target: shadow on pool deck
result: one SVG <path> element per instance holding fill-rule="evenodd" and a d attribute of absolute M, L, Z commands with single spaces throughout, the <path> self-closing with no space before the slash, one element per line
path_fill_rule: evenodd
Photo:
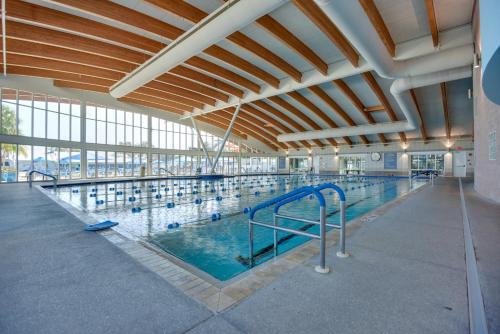
<path fill-rule="evenodd" d="M 187 331 L 191 333 L 469 333 L 464 253 L 463 228 L 457 179 L 439 179 L 436 184 L 412 195 L 373 221 L 366 223 L 348 239 L 348 249 L 353 255 L 346 259 L 335 258 L 335 249 L 328 249 L 327 261 L 334 271 L 327 275 L 316 274 L 313 269 L 318 259 L 314 258 L 288 272 L 274 282 L 222 313 L 215 315 L 204 308 L 140 265 L 99 235 L 82 231 L 83 225 L 36 189 L 29 190 L 26 184 L 0 186 L 0 333 L 182 333 Z M 497 331 L 500 300 L 500 220 L 500 206 L 481 199 L 467 182 L 465 186 L 467 207 L 478 258 L 478 262 L 490 333 Z"/>

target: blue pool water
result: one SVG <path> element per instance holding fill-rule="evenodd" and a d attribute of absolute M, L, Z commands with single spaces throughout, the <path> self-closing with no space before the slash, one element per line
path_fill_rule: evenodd
<path fill-rule="evenodd" d="M 274 176 L 246 176 L 222 179 L 215 181 L 203 181 L 192 179 L 165 179 L 142 181 L 112 182 L 58 187 L 55 193 L 60 199 L 80 209 L 98 221 L 110 220 L 119 222 L 118 231 L 131 237 L 146 241 L 223 281 L 231 278 L 249 269 L 248 262 L 248 216 L 243 213 L 244 209 L 302 186 L 333 182 L 346 191 L 347 202 L 346 221 L 364 214 L 387 202 L 403 195 L 411 190 L 408 179 L 384 177 L 366 179 L 362 178 L 333 176 Z M 272 257 L 273 230 L 256 226 L 255 230 L 254 243 L 257 265 Z M 316 199 L 308 197 L 283 207 L 280 213 L 313 219 L 319 219 L 319 207 Z M 325 189 L 323 193 L 327 202 L 327 220 L 331 223 L 339 223 L 338 195 Z M 282 253 L 310 239 L 279 232 L 279 252 Z M 305 229 L 310 232 L 317 232 L 318 227 L 284 220 L 279 223 L 285 226 Z M 258 212 L 256 220 L 272 223 L 272 207 Z M 413 189 L 422 186 L 425 181 L 417 180 L 411 184 Z M 220 213 L 220 219 L 213 221 L 211 216 Z"/>

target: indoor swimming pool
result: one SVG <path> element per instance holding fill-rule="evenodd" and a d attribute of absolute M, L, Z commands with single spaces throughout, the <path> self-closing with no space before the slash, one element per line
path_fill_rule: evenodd
<path fill-rule="evenodd" d="M 97 221 L 109 220 L 119 222 L 115 230 L 129 237 L 147 242 L 221 281 L 226 281 L 249 269 L 248 252 L 248 210 L 257 204 L 305 185 L 316 185 L 327 182 L 335 183 L 346 192 L 347 204 L 346 216 L 347 221 L 360 216 L 424 184 L 427 180 L 416 180 L 410 185 L 408 178 L 395 177 L 331 176 L 278 175 L 227 177 L 212 181 L 193 179 L 164 179 L 110 182 L 59 186 L 56 190 L 46 188 L 59 198 L 84 212 Z M 273 257 L 273 231 L 256 226 L 254 240 L 255 264 L 259 264 Z M 282 213 L 304 218 L 319 219 L 319 206 L 315 197 L 309 196 L 283 207 Z M 339 199 L 336 193 L 324 189 L 323 194 L 327 202 L 327 222 L 335 224 L 339 221 Z M 305 237 L 279 232 L 278 252 L 283 253 L 310 239 Z M 318 226 L 283 220 L 282 225 L 317 233 Z M 261 221 L 272 222 L 272 207 L 258 212 L 257 217 Z"/>

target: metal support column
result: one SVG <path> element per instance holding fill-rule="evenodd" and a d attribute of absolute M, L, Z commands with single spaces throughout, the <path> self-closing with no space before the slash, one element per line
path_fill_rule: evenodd
<path fill-rule="evenodd" d="M 211 169 L 213 163 L 211 158 L 209 155 L 204 142 L 202 138 L 199 130 L 196 123 L 195 119 L 192 117 L 191 116 L 191 121 L 195 130 L 197 134 L 198 141 L 201 146 L 203 151 L 210 166 Z"/>
<path fill-rule="evenodd" d="M 234 113 L 230 123 L 228 129 L 227 129 L 222 142 L 219 148 L 211 168 L 211 174 L 213 174 L 216 167 L 221 154 L 224 148 L 226 142 L 234 126 L 235 122 L 240 110 L 241 104 L 242 103 L 239 103 Z"/>

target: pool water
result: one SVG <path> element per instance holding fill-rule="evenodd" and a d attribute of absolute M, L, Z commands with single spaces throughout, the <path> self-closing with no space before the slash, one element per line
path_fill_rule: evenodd
<path fill-rule="evenodd" d="M 346 191 L 347 206 L 346 215 L 347 221 L 360 216 L 424 184 L 425 180 L 416 180 L 410 185 L 407 178 L 387 177 L 372 178 L 336 176 L 268 175 L 231 177 L 213 181 L 204 181 L 193 179 L 163 179 L 143 181 L 111 182 L 93 184 L 62 186 L 53 192 L 62 200 L 80 209 L 98 221 L 109 220 L 120 222 L 116 229 L 124 234 L 150 243 L 222 281 L 227 280 L 249 269 L 248 252 L 248 214 L 244 213 L 245 209 L 302 186 L 333 182 Z M 255 266 L 273 257 L 273 233 L 271 229 L 254 226 L 254 238 Z M 319 219 L 319 206 L 315 197 L 310 196 L 282 207 L 279 213 L 312 219 Z M 339 199 L 335 192 L 324 189 L 323 193 L 327 202 L 327 222 L 339 223 Z M 305 237 L 279 232 L 279 253 L 283 253 L 309 240 Z M 281 225 L 305 230 L 318 233 L 318 225 L 310 226 L 304 223 L 280 220 Z M 272 207 L 257 212 L 256 220 L 272 223 Z"/>

